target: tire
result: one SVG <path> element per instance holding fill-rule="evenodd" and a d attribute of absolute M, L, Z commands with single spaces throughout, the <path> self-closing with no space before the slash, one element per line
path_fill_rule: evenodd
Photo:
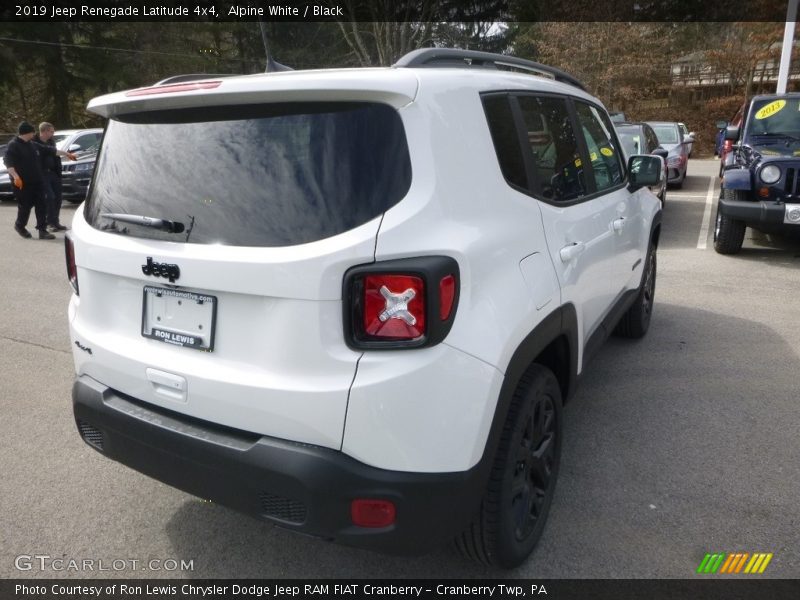
<path fill-rule="evenodd" d="M 614 331 L 616 335 L 627 338 L 636 339 L 643 337 L 648 331 L 653 309 L 657 270 L 656 247 L 651 243 L 649 247 L 642 279 L 636 299 L 620 320 Z"/>
<path fill-rule="evenodd" d="M 526 560 L 533 550 L 544 529 L 552 500 L 559 468 L 562 432 L 562 404 L 560 387 L 552 371 L 541 365 L 533 364 L 522 378 L 512 400 L 495 457 L 487 489 L 477 516 L 473 522 L 455 541 L 456 548 L 466 557 L 488 565 L 510 569 L 518 566 Z"/>
<path fill-rule="evenodd" d="M 686 177 L 686 172 L 685 170 L 682 176 L 678 182 L 674 184 L 674 185 L 676 189 L 680 189 L 683 187 Z"/>
<path fill-rule="evenodd" d="M 721 254 L 735 254 L 740 251 L 744 240 L 746 226 L 745 222 L 734 219 L 722 214 L 718 203 L 714 232 L 714 249 Z M 746 194 L 740 190 L 723 189 L 723 195 L 726 199 L 735 200 L 746 200 Z"/>

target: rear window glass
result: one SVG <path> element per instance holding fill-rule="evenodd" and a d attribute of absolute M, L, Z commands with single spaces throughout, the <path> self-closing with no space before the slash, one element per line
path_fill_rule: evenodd
<path fill-rule="evenodd" d="M 89 223 L 96 228 L 144 238 L 190 243 L 272 247 L 294 245 L 320 240 L 355 228 L 380 215 L 407 195 L 411 179 L 410 159 L 402 122 L 396 109 L 377 103 L 296 103 L 187 109 L 122 115 L 110 121 L 105 133 L 85 214 Z M 183 232 L 172 233 L 103 217 L 103 213 L 118 213 L 170 220 L 184 224 Z"/>
<path fill-rule="evenodd" d="M 676 125 L 669 124 L 671 125 L 652 125 L 660 144 L 677 144 L 681 142 L 678 134 L 679 131 Z"/>
<path fill-rule="evenodd" d="M 646 153 L 645 140 L 639 127 L 618 127 L 616 129 L 620 143 L 627 154 L 629 156 Z"/>

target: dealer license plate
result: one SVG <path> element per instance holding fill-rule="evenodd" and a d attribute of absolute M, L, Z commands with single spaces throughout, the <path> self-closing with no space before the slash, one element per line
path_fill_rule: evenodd
<path fill-rule="evenodd" d="M 214 339 L 217 297 L 208 295 L 152 286 L 145 286 L 143 292 L 142 335 L 165 343 L 211 352 L 214 347 Z"/>

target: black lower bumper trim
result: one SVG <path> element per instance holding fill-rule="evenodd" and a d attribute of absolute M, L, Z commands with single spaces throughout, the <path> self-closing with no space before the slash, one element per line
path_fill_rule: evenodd
<path fill-rule="evenodd" d="M 73 408 L 79 431 L 87 443 L 106 456 L 158 480 L 195 495 L 275 523 L 285 528 L 351 545 L 393 554 L 421 554 L 447 542 L 463 530 L 476 512 L 486 485 L 486 470 L 479 467 L 456 473 L 413 473 L 382 470 L 364 464 L 338 451 L 311 445 L 291 442 L 222 427 L 146 404 L 119 394 L 89 377 L 81 375 L 73 385 Z M 351 523 L 350 504 L 356 498 L 387 499 L 395 503 L 397 514 L 395 523 L 389 527 L 374 529 L 355 526 Z"/>
<path fill-rule="evenodd" d="M 770 232 L 787 231 L 795 231 L 800 229 L 797 225 L 788 224 L 784 223 L 785 211 L 785 205 L 776 203 L 772 201 L 744 201 L 719 198 L 719 205 L 720 213 L 730 218 L 744 222 L 749 226 L 760 231 Z"/>

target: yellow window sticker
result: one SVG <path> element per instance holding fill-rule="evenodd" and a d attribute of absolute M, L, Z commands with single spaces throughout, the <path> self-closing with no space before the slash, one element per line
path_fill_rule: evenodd
<path fill-rule="evenodd" d="M 778 112 L 783 109 L 786 104 L 786 100 L 777 100 L 770 103 L 763 107 L 756 113 L 755 118 L 759 120 L 771 117 Z"/>
<path fill-rule="evenodd" d="M 590 160 L 593 162 L 597 160 L 598 158 L 598 157 L 597 153 L 593 152 L 591 152 L 590 155 Z"/>
<path fill-rule="evenodd" d="M 580 167 L 582 166 L 582 162 L 580 158 L 578 158 L 574 160 L 575 167 Z"/>
<path fill-rule="evenodd" d="M 610 148 L 606 147 L 604 147 L 600 149 L 601 154 L 602 154 L 607 157 L 609 157 L 613 156 L 613 152 Z"/>

